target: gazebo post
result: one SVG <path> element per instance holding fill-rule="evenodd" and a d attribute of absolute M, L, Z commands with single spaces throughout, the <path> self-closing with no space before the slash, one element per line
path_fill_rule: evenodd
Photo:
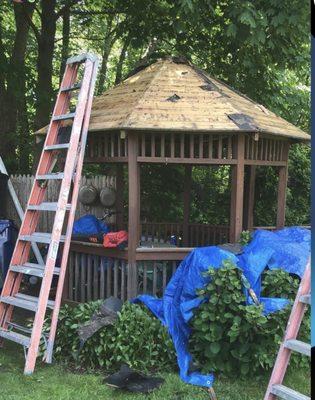
<path fill-rule="evenodd" d="M 284 155 L 284 159 L 287 165 L 279 167 L 278 178 L 279 176 L 278 182 L 278 186 L 277 207 L 277 218 L 276 225 L 277 229 L 282 229 L 285 225 L 285 220 L 286 198 L 286 193 L 288 174 L 288 160 L 289 146 L 289 142 L 285 147 Z"/>
<path fill-rule="evenodd" d="M 277 221 L 276 223 L 277 229 L 283 228 L 285 225 L 285 217 L 286 199 L 287 175 L 287 168 L 286 166 L 284 167 L 279 167 L 279 171 L 278 176 L 279 176 L 278 187 L 277 209 Z"/>
<path fill-rule="evenodd" d="M 243 209 L 244 187 L 244 159 L 245 141 L 245 137 L 243 133 L 238 134 L 236 150 L 237 163 L 236 165 L 232 165 L 231 170 L 232 175 L 231 184 L 231 201 L 230 224 L 230 242 L 234 243 L 238 241 L 243 227 Z"/>
<path fill-rule="evenodd" d="M 140 169 L 137 161 L 138 147 L 138 137 L 136 132 L 128 132 L 128 174 L 129 196 L 128 236 L 128 266 L 127 297 L 129 299 L 137 295 L 137 289 L 138 279 L 136 257 L 136 252 L 139 242 L 140 220 Z"/>
<path fill-rule="evenodd" d="M 254 165 L 249 165 L 248 168 L 248 174 L 247 179 L 245 183 L 245 188 L 244 193 L 245 191 L 244 208 L 244 228 L 248 230 L 252 230 L 254 225 L 254 213 L 255 191 L 255 186 L 256 170 L 256 166 Z"/>
<path fill-rule="evenodd" d="M 191 189 L 192 169 L 192 165 L 185 165 L 184 189 L 183 208 L 183 244 L 186 248 L 187 247 L 189 246 L 189 229 L 190 207 Z"/>
<path fill-rule="evenodd" d="M 117 210 L 116 221 L 117 229 L 120 230 L 124 229 L 123 223 L 124 221 L 124 213 L 123 215 L 124 210 L 123 205 L 124 183 L 123 168 L 123 164 L 121 163 L 117 163 L 116 166 L 116 194 L 117 198 L 116 203 L 116 212 Z"/>

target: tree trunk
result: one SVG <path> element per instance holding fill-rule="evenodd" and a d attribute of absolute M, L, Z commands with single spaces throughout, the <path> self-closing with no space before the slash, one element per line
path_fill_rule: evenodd
<path fill-rule="evenodd" d="M 53 66 L 54 46 L 56 27 L 56 19 L 55 14 L 56 0 L 41 0 L 41 29 L 38 42 L 38 53 L 37 64 L 38 78 L 36 90 L 37 103 L 36 104 L 36 111 L 34 124 L 35 129 L 39 129 L 48 123 L 52 105 L 53 90 L 52 83 Z"/>
<path fill-rule="evenodd" d="M 118 63 L 116 69 L 116 74 L 115 85 L 121 82 L 122 78 L 122 72 L 123 66 L 126 56 L 127 49 L 128 49 L 131 38 L 128 35 L 124 42 L 120 55 Z"/>
<path fill-rule="evenodd" d="M 70 9 L 66 8 L 63 14 L 63 30 L 62 43 L 61 62 L 60 69 L 59 84 L 62 84 L 61 83 L 65 69 L 66 61 L 69 56 L 69 47 L 70 27 Z"/>
<path fill-rule="evenodd" d="M 110 16 L 107 25 L 106 33 L 105 34 L 103 47 L 102 62 L 101 67 L 99 73 L 99 77 L 98 94 L 102 94 L 105 89 L 105 85 L 107 72 L 108 57 L 109 59 L 110 52 L 116 40 L 115 36 L 110 37 L 112 36 L 111 30 L 113 23 L 113 16 Z"/>
<path fill-rule="evenodd" d="M 28 127 L 28 120 L 25 96 L 26 96 L 25 73 L 25 60 L 26 50 L 29 28 L 28 18 L 32 18 L 34 7 L 32 4 L 18 4 L 14 3 L 14 8 L 15 24 L 16 28 L 13 48 L 9 63 L 9 66 L 6 78 L 7 85 L 5 94 L 3 87 L 0 90 L 4 95 L 6 104 L 5 109 L 1 107 L 5 112 L 5 125 L 0 132 L 1 134 L 1 152 L 8 161 L 6 161 L 7 166 L 12 172 L 18 168 L 18 157 L 15 156 L 15 151 L 20 140 L 20 135 L 29 137 L 29 132 L 17 128 Z M 21 148 L 27 153 L 29 149 L 23 145 Z M 28 171 L 28 166 L 24 165 L 23 171 Z M 23 144 L 27 141 L 23 138 Z"/>

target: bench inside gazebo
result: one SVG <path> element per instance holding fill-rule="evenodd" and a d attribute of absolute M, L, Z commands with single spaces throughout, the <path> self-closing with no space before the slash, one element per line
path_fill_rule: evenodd
<path fill-rule="evenodd" d="M 254 230 L 255 169 L 259 166 L 275 167 L 279 173 L 276 224 L 268 230 L 285 227 L 285 210 L 288 169 L 288 155 L 290 144 L 309 140 L 309 135 L 248 98 L 188 63 L 174 58 L 166 58 L 143 69 L 108 91 L 94 99 L 84 163 L 99 164 L 111 164 L 116 172 L 116 210 L 117 214 L 114 229 L 128 229 L 128 248 L 124 250 L 108 249 L 99 244 L 72 241 L 65 296 L 69 300 L 81 302 L 114 296 L 126 299 L 141 293 L 160 295 L 180 262 L 194 247 L 237 242 L 243 229 Z M 142 221 L 140 169 L 147 164 L 182 165 L 185 170 L 183 201 L 183 218 L 176 223 L 165 221 Z M 231 198 L 229 224 L 216 225 L 191 223 L 189 218 L 191 198 L 192 168 L 198 166 L 211 167 L 228 165 L 230 169 Z M 128 204 L 124 207 L 123 191 L 128 190 Z M 36 133 L 40 137 L 44 129 Z"/>

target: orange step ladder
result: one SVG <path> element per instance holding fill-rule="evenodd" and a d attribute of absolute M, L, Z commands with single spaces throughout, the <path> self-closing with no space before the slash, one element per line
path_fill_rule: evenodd
<path fill-rule="evenodd" d="M 283 341 L 280 347 L 264 400 L 274 400 L 278 399 L 293 400 L 310 400 L 310 397 L 307 396 L 287 387 L 282 384 L 290 359 L 292 351 L 298 352 L 306 356 L 311 356 L 311 345 L 298 340 L 297 338 L 304 314 L 307 306 L 311 304 L 311 271 L 310 260 L 309 260 L 302 279 L 299 288 L 289 319 Z"/>
<path fill-rule="evenodd" d="M 63 289 L 80 182 L 96 78 L 98 66 L 98 58 L 92 54 L 83 54 L 68 59 L 64 75 L 57 98 L 32 189 L 10 265 L 4 284 L 0 299 L 0 338 L 10 340 L 24 346 L 26 359 L 24 373 L 28 375 L 34 371 L 41 338 L 46 344 L 45 362 L 51 362 L 54 342 Z M 19 292 L 24 274 L 41 278 L 39 297 L 30 296 Z M 12 322 L 12 318 L 14 307 L 35 312 L 32 329 L 27 329 Z M 48 244 L 48 251 L 45 264 L 36 264 L 31 262 L 31 243 Z M 43 211 L 55 212 L 52 233 L 37 232 L 40 216 Z M 61 184 L 57 202 L 44 202 L 49 180 L 60 180 Z M 47 308 L 52 310 L 50 331 L 47 338 L 42 331 Z M 70 136 L 65 143 L 60 143 L 60 128 L 72 123 Z M 58 277 L 57 289 L 53 301 L 49 298 L 53 277 Z M 63 172 L 54 172 L 58 166 L 58 156 L 65 156 Z M 60 247 L 62 254 L 60 265 L 56 265 L 57 255 Z M 62 235 L 64 222 L 66 226 L 66 234 Z M 64 243 L 61 250 L 60 242 Z"/>

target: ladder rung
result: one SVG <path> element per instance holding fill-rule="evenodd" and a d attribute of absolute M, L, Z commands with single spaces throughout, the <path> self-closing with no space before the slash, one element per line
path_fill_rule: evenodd
<path fill-rule="evenodd" d="M 8 327 L 10 328 L 14 328 L 12 329 L 17 330 L 24 333 L 30 334 L 32 333 L 32 329 L 26 327 L 13 322 L 8 322 Z"/>
<path fill-rule="evenodd" d="M 64 173 L 62 172 L 57 172 L 59 173 L 54 173 L 41 175 L 37 175 L 36 178 L 38 180 L 62 180 L 64 177 Z"/>
<path fill-rule="evenodd" d="M 311 356 L 311 345 L 307 343 L 303 342 L 299 340 L 293 339 L 289 339 L 284 342 L 284 347 L 291 350 L 295 351 L 308 356 Z"/>
<path fill-rule="evenodd" d="M 26 208 L 29 210 L 46 211 L 57 211 L 58 205 L 58 203 L 56 202 L 44 202 L 38 205 L 30 205 Z M 67 204 L 66 209 L 66 210 L 70 210 L 71 206 L 71 204 Z"/>
<path fill-rule="evenodd" d="M 300 298 L 300 302 L 311 305 L 311 295 L 309 294 L 307 295 L 302 295 Z"/>
<path fill-rule="evenodd" d="M 21 273 L 32 276 L 36 276 L 42 278 L 44 275 L 45 269 L 45 265 L 43 265 L 32 263 L 26 263 L 22 265 L 14 265 L 10 266 L 10 271 Z M 55 275 L 59 275 L 60 271 L 60 268 L 56 268 L 55 267 L 54 272 Z"/>
<path fill-rule="evenodd" d="M 26 347 L 29 347 L 30 343 L 30 338 L 26 336 L 16 332 L 5 330 L 2 328 L 0 328 L 0 337 L 13 341 Z"/>
<path fill-rule="evenodd" d="M 21 235 L 19 236 L 19 240 L 26 241 L 50 244 L 52 235 L 49 233 L 37 232 L 32 233 L 34 234 L 28 235 Z M 61 235 L 60 240 L 62 243 L 65 239 L 65 235 Z"/>
<path fill-rule="evenodd" d="M 94 55 L 90 53 L 87 53 L 71 57 L 67 59 L 66 63 L 67 65 L 77 63 L 82 63 L 86 61 L 88 59 L 94 62 L 97 60 L 97 57 Z"/>
<path fill-rule="evenodd" d="M 33 296 L 26 295 L 24 294 L 18 293 L 14 296 L 1 296 L 0 299 L 1 302 L 31 311 L 36 312 L 38 308 L 38 298 Z M 54 305 L 53 301 L 49 300 L 47 304 L 47 307 L 53 309 Z"/>
<path fill-rule="evenodd" d="M 72 86 L 64 88 L 61 88 L 61 92 L 67 92 L 77 90 L 81 88 L 81 83 L 82 82 L 78 83 Z"/>
<path fill-rule="evenodd" d="M 59 143 L 61 144 L 57 144 L 49 145 L 45 146 L 44 149 L 46 151 L 50 151 L 59 150 L 68 149 L 70 145 L 69 143 Z"/>
<path fill-rule="evenodd" d="M 273 385 L 272 390 L 271 388 L 271 393 L 277 396 L 282 399 L 289 400 L 311 400 L 311 398 L 285 386 L 281 385 Z"/>
<path fill-rule="evenodd" d="M 74 119 L 75 115 L 75 113 L 73 112 L 71 113 L 63 114 L 54 116 L 52 119 L 52 121 L 60 121 L 65 120 Z"/>

